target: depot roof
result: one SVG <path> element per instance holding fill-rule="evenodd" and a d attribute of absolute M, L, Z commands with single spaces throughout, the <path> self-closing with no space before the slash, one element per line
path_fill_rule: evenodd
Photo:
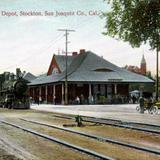
<path fill-rule="evenodd" d="M 67 77 L 69 82 L 90 82 L 109 83 L 154 83 L 154 81 L 145 76 L 130 72 L 113 64 L 101 57 L 90 51 L 86 52 L 78 55 L 71 58 L 69 58 L 69 63 L 67 71 Z M 65 75 L 64 56 L 62 56 L 56 55 L 56 61 L 60 68 L 62 68 L 62 72 L 58 74 L 54 74 L 49 76 L 45 76 L 34 80 L 28 85 L 38 85 L 52 83 L 60 82 L 64 82 L 65 80 Z"/>

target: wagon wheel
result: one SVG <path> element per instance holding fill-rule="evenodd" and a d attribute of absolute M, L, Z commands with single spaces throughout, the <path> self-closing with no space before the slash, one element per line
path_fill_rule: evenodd
<path fill-rule="evenodd" d="M 140 106 L 137 106 L 136 109 L 139 113 L 140 111 Z"/>
<path fill-rule="evenodd" d="M 158 114 L 158 107 L 157 106 L 153 106 L 153 110 L 152 108 L 154 114 Z"/>
<path fill-rule="evenodd" d="M 156 106 L 152 106 L 154 107 L 152 107 L 147 111 L 151 114 L 158 114 L 158 107 Z"/>

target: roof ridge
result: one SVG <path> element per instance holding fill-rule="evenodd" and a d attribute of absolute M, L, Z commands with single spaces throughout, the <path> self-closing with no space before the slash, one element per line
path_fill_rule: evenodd
<path fill-rule="evenodd" d="M 88 54 L 88 52 L 84 52 L 86 53 L 79 54 L 77 55 L 70 65 L 69 64 L 67 76 L 69 76 L 75 72 L 81 65 L 87 56 Z M 64 79 L 65 77 L 65 71 L 66 71 L 65 69 L 62 73 L 62 77 L 63 76 L 60 80 Z M 74 65 L 74 63 L 75 65 L 77 61 L 78 63 L 78 65 L 74 67 L 73 68 Z M 82 57 L 81 61 L 79 63 L 78 60 Z"/>
<path fill-rule="evenodd" d="M 104 61 L 104 62 L 108 62 L 106 63 L 110 64 L 110 66 L 112 66 L 116 68 L 120 68 L 118 66 L 103 58 L 103 55 L 102 57 L 98 55 L 91 51 L 88 51 L 88 53 L 93 54 L 95 54 L 93 55 Z M 112 70 L 113 70 L 113 69 L 112 68 Z M 111 68 L 111 67 L 110 67 L 110 68 Z"/>
<path fill-rule="evenodd" d="M 60 57 L 66 57 L 66 55 L 56 54 L 53 55 L 56 56 L 60 56 L 58 57 L 62 56 Z M 72 55 L 67 55 L 67 57 L 72 57 Z"/>

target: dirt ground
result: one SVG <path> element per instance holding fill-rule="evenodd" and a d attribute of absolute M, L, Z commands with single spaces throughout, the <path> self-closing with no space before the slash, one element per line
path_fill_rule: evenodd
<path fill-rule="evenodd" d="M 20 120 L 19 118 L 23 118 L 27 119 L 55 125 L 63 126 L 63 124 L 75 124 L 75 121 L 67 120 L 59 118 L 55 118 L 53 113 L 31 110 L 14 110 L 0 109 L 0 118 L 9 122 L 15 123 L 24 127 L 32 129 L 68 142 L 100 153 L 114 158 L 118 160 L 160 160 L 160 157 L 156 156 L 156 155 L 127 148 L 108 143 L 100 142 L 84 137 L 70 133 L 68 133 L 54 129 L 34 124 Z M 22 159 L 27 160 L 80 160 L 93 160 L 94 158 L 90 156 L 86 155 L 70 149 L 58 144 L 47 141 L 42 138 L 36 137 L 31 134 L 27 133 L 23 131 L 0 123 L 0 144 L 4 144 L 0 146 L 0 154 L 2 151 L 2 156 L 0 156 L 0 160 L 18 160 Z M 108 138 L 111 138 L 129 143 L 133 143 L 140 146 L 143 146 L 155 149 L 160 149 L 160 137 L 156 135 L 152 134 L 147 134 L 142 132 L 138 132 L 130 130 L 126 130 L 121 128 L 117 128 L 109 126 L 99 125 L 94 125 L 90 123 L 85 123 L 85 127 L 80 128 L 78 127 L 71 127 L 71 129 L 77 130 Z M 17 158 L 13 156 L 16 154 Z M 8 159 L 5 157 L 8 156 Z"/>
<path fill-rule="evenodd" d="M 2 148 L 1 150 L 2 146 L 0 146 L 0 160 L 21 160 L 21 159 L 16 157 L 13 155 L 7 152 L 3 149 Z"/>

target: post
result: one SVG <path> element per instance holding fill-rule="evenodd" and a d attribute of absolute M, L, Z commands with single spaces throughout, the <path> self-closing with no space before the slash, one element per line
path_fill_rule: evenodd
<path fill-rule="evenodd" d="M 39 86 L 39 94 L 38 99 L 40 105 L 42 102 L 42 95 L 41 86 Z"/>
<path fill-rule="evenodd" d="M 33 87 L 33 97 L 32 97 L 35 104 L 36 97 L 35 99 L 35 87 Z"/>
<path fill-rule="evenodd" d="M 56 94 L 56 84 L 54 84 L 52 90 L 53 88 L 53 102 L 56 106 L 56 97 L 57 99 Z"/>
<path fill-rule="evenodd" d="M 65 105 L 69 104 L 68 103 L 68 79 L 67 75 L 68 71 L 67 72 L 68 68 L 68 63 L 67 65 L 68 61 L 67 62 L 68 58 L 68 44 L 67 46 L 68 42 L 68 33 L 66 29 L 65 33 L 66 32 L 65 36 L 66 34 L 66 66 L 65 79 Z"/>
<path fill-rule="evenodd" d="M 64 86 L 62 82 L 62 104 L 64 104 Z"/>
<path fill-rule="evenodd" d="M 47 84 L 45 87 L 45 92 L 46 104 L 47 102 L 48 90 Z"/>
<path fill-rule="evenodd" d="M 89 95 L 88 100 L 89 104 L 92 104 L 93 103 L 92 94 L 92 88 L 90 83 L 89 86 Z"/>
<path fill-rule="evenodd" d="M 90 83 L 89 85 L 89 97 L 93 96 L 92 95 L 92 88 Z"/>
<path fill-rule="evenodd" d="M 157 56 L 156 54 L 157 58 L 156 56 L 157 63 L 156 70 L 156 100 L 158 100 L 159 95 L 158 91 L 159 85 L 159 75 L 158 71 L 159 65 L 159 59 L 158 46 L 157 49 Z"/>
<path fill-rule="evenodd" d="M 41 97 L 41 86 L 39 86 L 39 97 Z"/>
<path fill-rule="evenodd" d="M 53 102 L 55 105 L 55 85 L 54 83 L 52 88 L 53 90 L 52 89 L 53 96 L 52 94 L 53 98 Z"/>
<path fill-rule="evenodd" d="M 157 60 L 156 69 L 156 100 L 158 100 L 159 95 L 158 91 L 159 85 L 159 72 L 158 74 L 159 66 L 159 54 L 158 56 L 159 48 L 159 38 L 160 34 L 159 36 L 159 30 L 157 26 L 158 24 L 157 18 L 154 19 L 154 20 L 156 35 L 157 33 L 156 38 L 156 42 L 157 40 L 156 47 L 156 62 Z M 156 12 L 157 12 L 156 8 L 155 11 Z"/>
<path fill-rule="evenodd" d="M 117 95 L 117 84 L 114 84 L 114 94 Z"/>
<path fill-rule="evenodd" d="M 69 104 L 68 103 L 68 80 L 67 73 L 68 75 L 67 67 L 68 63 L 67 65 L 68 53 L 68 35 L 69 33 L 67 32 L 74 32 L 74 30 L 62 29 L 57 30 L 60 31 L 65 31 L 66 42 L 65 42 L 66 56 L 66 62 L 65 60 L 66 64 L 65 77 L 65 105 Z"/>

